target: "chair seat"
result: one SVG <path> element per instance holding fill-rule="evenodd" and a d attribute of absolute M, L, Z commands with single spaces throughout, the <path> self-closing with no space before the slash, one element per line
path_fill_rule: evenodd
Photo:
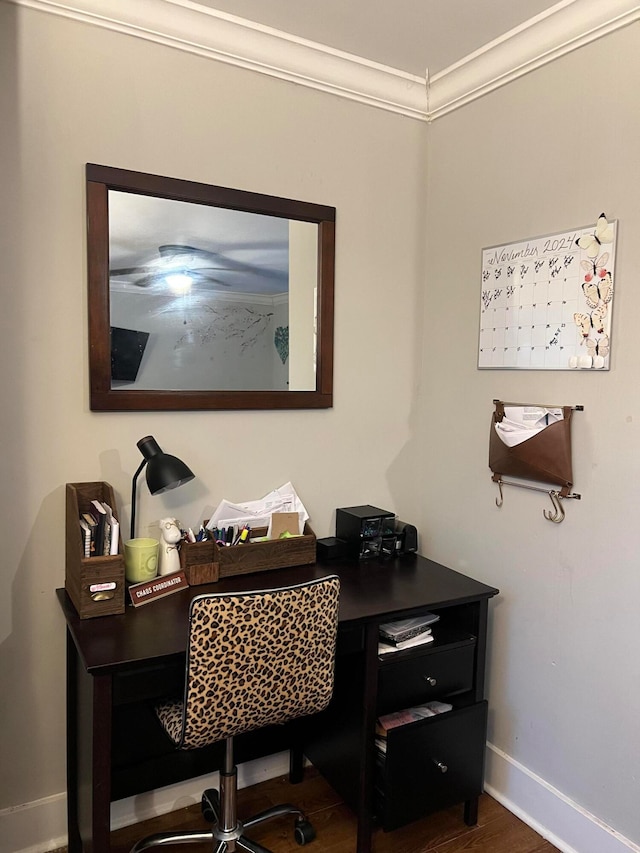
<path fill-rule="evenodd" d="M 155 711 L 159 721 L 167 734 L 175 744 L 179 744 L 182 736 L 184 712 L 184 702 L 181 700 L 166 700 L 155 706 Z"/>

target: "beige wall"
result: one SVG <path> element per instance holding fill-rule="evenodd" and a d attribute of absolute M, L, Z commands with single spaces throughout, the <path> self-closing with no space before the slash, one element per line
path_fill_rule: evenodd
<path fill-rule="evenodd" d="M 64 623 L 53 594 L 64 581 L 64 483 L 105 478 L 115 487 L 124 524 L 128 524 L 130 479 L 140 459 L 135 441 L 151 432 L 166 450 L 184 458 L 198 475 L 194 482 L 161 498 L 140 489 L 140 526 L 170 512 L 195 525 L 223 498 L 252 499 L 291 479 L 308 508 L 317 535 L 333 534 L 334 507 L 370 502 L 411 517 L 415 513 L 409 465 L 401 455 L 412 428 L 408 415 L 415 392 L 419 345 L 417 305 L 423 241 L 425 126 L 378 111 L 124 36 L 0 3 L 2 75 L 1 187 L 3 385 L 0 518 L 3 524 L 3 594 L 0 598 L 0 753 L 5 771 L 0 777 L 0 810 L 64 791 Z M 333 205 L 337 208 L 335 407 L 321 412 L 107 414 L 88 411 L 84 167 L 88 161 Z"/>
<path fill-rule="evenodd" d="M 640 700 L 639 555 L 640 396 L 638 378 L 640 295 L 636 246 L 640 225 L 639 143 L 640 139 L 638 25 L 634 25 L 537 71 L 431 125 L 429 140 L 428 276 L 420 442 L 424 447 L 424 514 L 420 521 L 428 554 L 502 589 L 493 609 L 489 682 L 491 743 L 500 750 L 633 841 L 640 844 L 640 776 L 638 772 Z M 602 210 L 619 221 L 610 372 L 477 371 L 481 248 L 592 223 Z M 574 414 L 573 443 L 575 488 L 583 501 L 566 502 L 566 520 L 558 526 L 542 518 L 547 497 L 507 488 L 502 510 L 493 504 L 497 493 L 487 466 L 489 428 L 493 399 L 585 405 L 585 412 Z M 602 848 L 575 847 L 582 853 L 598 853 Z"/>
<path fill-rule="evenodd" d="M 148 432 L 193 467 L 196 481 L 161 498 L 140 490 L 140 528 L 170 511 L 193 525 L 222 499 L 256 497 L 291 478 L 308 507 L 318 535 L 333 533 L 334 506 L 371 501 L 419 524 L 424 553 L 502 589 L 492 608 L 490 647 L 490 757 L 501 753 L 639 844 L 637 759 L 640 700 L 638 621 L 638 393 L 634 235 L 640 229 L 638 195 L 639 76 L 637 25 L 581 50 L 435 122 L 428 131 L 422 124 L 151 44 L 0 2 L 0 275 L 1 279 L 0 344 L 4 368 L 0 468 L 4 595 L 0 597 L 0 756 L 12 773 L 0 776 L 0 810 L 64 792 L 64 625 L 52 593 L 64 580 L 64 482 L 106 478 L 116 489 L 123 524 L 128 525 L 130 478 L 140 458 L 134 442 Z M 88 161 L 308 200 L 337 207 L 335 407 L 323 412 L 103 414 L 88 411 L 84 170 Z M 591 222 L 602 209 L 620 221 L 611 371 L 602 374 L 477 370 L 480 248 Z M 574 483 L 584 500 L 567 504 L 567 519 L 559 526 L 543 521 L 543 496 L 511 489 L 498 511 L 486 461 L 492 398 L 586 405 L 574 424 Z"/>

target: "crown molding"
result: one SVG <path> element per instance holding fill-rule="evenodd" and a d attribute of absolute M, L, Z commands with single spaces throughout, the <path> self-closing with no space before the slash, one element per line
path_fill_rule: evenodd
<path fill-rule="evenodd" d="M 11 0 L 0 0 L 146 40 L 273 77 L 422 121 L 431 121 L 463 106 L 572 51 L 640 19 L 640 3 L 635 0 L 562 0 L 544 12 L 431 77 L 413 75 L 186 0 Z"/>
<path fill-rule="evenodd" d="M 575 50 L 634 22 L 640 18 L 640 3 L 636 0 L 563 0 L 554 6 L 433 76 L 429 81 L 427 119 L 433 120 L 465 105 L 502 86 Z"/>
<path fill-rule="evenodd" d="M 424 78 L 391 68 L 249 21 L 185 0 L 63 0 L 6 0 L 16 5 L 45 12 L 149 41 L 274 77 L 413 118 L 425 120 L 426 115 L 426 82 Z"/>

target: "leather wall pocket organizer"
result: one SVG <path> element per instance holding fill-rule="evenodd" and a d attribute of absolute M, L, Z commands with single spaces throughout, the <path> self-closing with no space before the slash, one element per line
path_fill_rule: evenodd
<path fill-rule="evenodd" d="M 496 431 L 495 424 L 503 421 L 505 404 L 496 400 L 495 411 L 492 416 L 489 449 L 489 466 L 493 473 L 492 480 L 498 483 L 504 475 L 559 486 L 558 494 L 562 497 L 568 497 L 573 484 L 571 444 L 571 407 L 562 407 L 563 418 L 550 424 L 523 441 L 512 446 L 506 445 Z"/>

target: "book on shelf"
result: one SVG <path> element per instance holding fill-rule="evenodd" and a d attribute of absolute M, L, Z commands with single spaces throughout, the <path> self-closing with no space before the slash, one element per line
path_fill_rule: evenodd
<path fill-rule="evenodd" d="M 379 629 L 380 637 L 387 642 L 396 643 L 404 641 L 423 633 L 439 620 L 439 615 L 432 613 L 425 613 L 418 617 L 409 618 L 380 624 Z"/>
<path fill-rule="evenodd" d="M 103 505 L 106 511 L 108 530 L 108 547 L 105 542 L 104 556 L 110 555 L 112 556 L 118 554 L 120 525 L 114 514 L 112 509 L 108 504 L 103 502 Z"/>
<path fill-rule="evenodd" d="M 79 519 L 82 546 L 84 557 L 117 555 L 119 546 L 119 523 L 115 517 L 111 508 L 107 503 L 92 499 L 89 511 L 81 513 Z"/>
<path fill-rule="evenodd" d="M 80 520 L 85 522 L 85 523 L 90 529 L 90 539 L 89 556 L 95 556 L 96 554 L 95 548 L 96 544 L 96 537 L 97 521 L 91 512 L 85 512 L 80 515 Z"/>
<path fill-rule="evenodd" d="M 377 735 L 375 738 L 375 747 L 379 753 L 386 754 L 387 748 L 387 743 L 386 736 L 384 737 Z"/>
<path fill-rule="evenodd" d="M 417 706 L 414 706 L 384 715 L 380 716 L 377 721 L 376 728 L 376 737 L 385 739 L 389 730 L 405 725 L 452 710 L 453 706 L 448 703 L 433 700 Z"/>
<path fill-rule="evenodd" d="M 91 501 L 90 511 L 96 520 L 97 526 L 95 537 L 95 556 L 104 556 L 106 517 L 106 511 L 100 501 L 95 499 Z"/>
<path fill-rule="evenodd" d="M 382 655 L 420 646 L 433 642 L 434 638 L 430 628 L 423 633 L 401 642 L 391 643 L 380 638 L 378 645 L 378 654 Z"/>
<path fill-rule="evenodd" d="M 81 517 L 79 521 L 81 530 L 81 539 L 83 551 L 83 556 L 88 559 L 91 555 L 91 535 L 92 529 L 84 518 Z"/>

